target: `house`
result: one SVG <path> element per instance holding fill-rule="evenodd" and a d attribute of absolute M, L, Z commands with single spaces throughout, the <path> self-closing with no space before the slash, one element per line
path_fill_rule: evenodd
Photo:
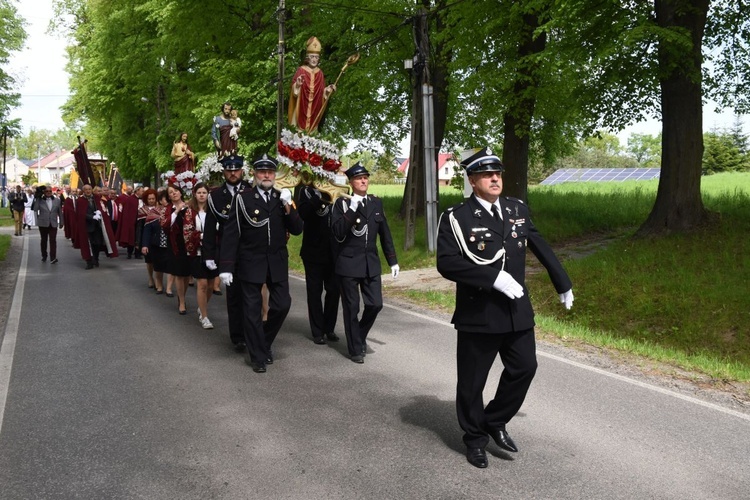
<path fill-rule="evenodd" d="M 13 186 L 22 182 L 22 176 L 28 174 L 30 161 L 25 162 L 15 158 L 6 158 L 4 169 L 7 181 L 6 186 Z"/>
<path fill-rule="evenodd" d="M 52 185 L 61 185 L 63 175 L 72 171 L 75 167 L 73 154 L 68 150 L 59 149 L 30 164 L 29 169 L 36 174 L 39 184 Z"/>
<path fill-rule="evenodd" d="M 439 153 L 437 164 L 437 180 L 439 185 L 449 185 L 451 180 L 455 174 L 455 172 L 459 165 L 453 153 Z M 408 175 L 409 159 L 404 159 L 398 168 L 398 170 L 405 177 Z"/>

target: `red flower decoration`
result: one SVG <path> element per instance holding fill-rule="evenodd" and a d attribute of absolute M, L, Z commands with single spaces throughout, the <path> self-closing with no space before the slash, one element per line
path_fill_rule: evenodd
<path fill-rule="evenodd" d="M 319 155 L 314 153 L 309 156 L 309 162 L 311 166 L 318 167 L 322 164 L 322 157 Z"/>
<path fill-rule="evenodd" d="M 341 163 L 333 159 L 328 159 L 330 160 L 325 161 L 323 165 L 323 169 L 330 172 L 334 172 L 337 171 Z"/>
<path fill-rule="evenodd" d="M 304 149 L 301 148 L 292 150 L 288 156 L 291 159 L 296 162 L 306 162 L 308 159 L 308 153 Z"/>
<path fill-rule="evenodd" d="M 279 141 L 277 146 L 279 154 L 282 156 L 284 156 L 288 157 L 291 151 L 291 149 L 283 143 L 284 142 Z"/>

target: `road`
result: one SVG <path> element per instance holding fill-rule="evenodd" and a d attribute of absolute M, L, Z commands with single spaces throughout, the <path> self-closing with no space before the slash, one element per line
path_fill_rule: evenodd
<path fill-rule="evenodd" d="M 522 411 L 507 427 L 521 451 L 511 455 L 489 445 L 490 468 L 478 470 L 467 464 L 454 409 L 455 371 L 455 333 L 444 318 L 387 303 L 371 332 L 370 351 L 363 366 L 348 361 L 344 342 L 322 346 L 313 345 L 308 333 L 303 280 L 291 278 L 293 307 L 274 347 L 276 361 L 265 374 L 255 374 L 229 346 L 223 297 L 213 297 L 208 310 L 216 329 L 205 331 L 198 325 L 192 288 L 188 295 L 189 316 L 178 316 L 176 300 L 147 290 L 143 261 L 121 258 L 103 261 L 100 269 L 85 271 L 79 256 L 60 236 L 60 264 L 40 263 L 37 233 L 25 236 L 16 289 L 0 351 L 0 497 L 4 499 L 410 499 L 583 498 L 746 499 L 750 490 L 750 415 L 574 362 L 540 345 L 539 370 Z M 499 377 L 499 365 L 490 376 Z"/>

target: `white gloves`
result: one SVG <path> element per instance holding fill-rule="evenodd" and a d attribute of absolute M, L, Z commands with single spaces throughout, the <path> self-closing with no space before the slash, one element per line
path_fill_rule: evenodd
<path fill-rule="evenodd" d="M 521 298 L 524 294 L 523 288 L 507 271 L 500 271 L 492 287 L 503 293 L 511 299 Z"/>
<path fill-rule="evenodd" d="M 398 264 L 394 264 L 396 265 L 391 266 L 391 270 L 393 279 L 396 279 L 400 271 L 400 268 Z"/>
<path fill-rule="evenodd" d="M 290 190 L 286 188 L 282 188 L 280 192 L 280 198 L 284 205 L 288 205 L 290 204 L 292 199 L 292 195 Z"/>
<path fill-rule="evenodd" d="M 93 215 L 93 219 L 98 221 L 101 220 L 102 216 L 100 211 L 98 210 L 96 210 Z"/>
<path fill-rule="evenodd" d="M 205 263 L 206 268 L 210 270 L 216 270 L 217 268 L 217 267 L 214 260 L 206 260 Z"/>
<path fill-rule="evenodd" d="M 364 198 L 365 197 L 359 196 L 361 195 L 353 194 L 351 198 L 351 209 L 355 211 L 357 210 L 359 205 Z"/>
<path fill-rule="evenodd" d="M 565 293 L 559 294 L 560 303 L 564 304 L 564 307 L 569 311 L 572 307 L 574 299 L 572 288 Z"/>
<path fill-rule="evenodd" d="M 221 281 L 225 286 L 229 286 L 231 285 L 233 281 L 233 277 L 232 273 L 221 273 L 220 272 L 219 277 Z"/>

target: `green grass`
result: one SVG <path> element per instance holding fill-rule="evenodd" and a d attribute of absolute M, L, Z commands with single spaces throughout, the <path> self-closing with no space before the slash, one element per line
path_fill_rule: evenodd
<path fill-rule="evenodd" d="M 529 276 L 527 282 L 537 314 L 539 329 L 561 338 L 570 339 L 661 362 L 722 380 L 750 382 L 750 214 L 750 173 L 706 176 L 702 182 L 703 201 L 707 209 L 720 215 L 713 226 L 690 234 L 676 234 L 660 238 L 629 238 L 649 214 L 654 202 L 658 181 L 624 183 L 578 184 L 530 188 L 529 199 L 535 224 L 553 245 L 595 239 L 600 235 L 618 235 L 617 239 L 592 255 L 568 260 L 565 264 L 573 282 L 576 300 L 572 311 L 564 311 L 545 273 Z M 399 208 L 401 186 L 373 186 L 383 199 L 395 239 L 403 242 L 403 227 L 394 215 Z M 451 311 L 454 304 L 453 293 L 401 291 L 397 296 L 444 311 Z M 404 268 L 434 266 L 434 258 L 425 254 L 422 246 L 420 259 L 407 257 Z M 441 193 L 441 209 L 462 199 L 457 191 Z"/>
<path fill-rule="evenodd" d="M 4 261 L 6 259 L 7 253 L 11 245 L 11 235 L 0 235 L 0 261 Z"/>
<path fill-rule="evenodd" d="M 9 209 L 3 209 L 1 214 L 0 215 L 0 227 L 5 227 L 14 226 L 14 220 L 12 216 L 9 212 Z"/>

